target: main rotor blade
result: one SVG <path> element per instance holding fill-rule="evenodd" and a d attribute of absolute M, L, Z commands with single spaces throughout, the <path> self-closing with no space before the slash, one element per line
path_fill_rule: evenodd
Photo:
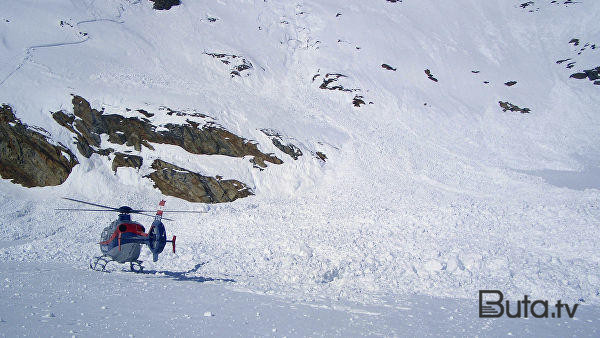
<path fill-rule="evenodd" d="M 65 197 L 62 198 L 64 199 L 80 203 L 91 205 L 108 209 L 114 210 L 118 210 L 118 208 L 111 207 L 103 205 L 93 203 L 79 200 L 71 198 Z"/>
<path fill-rule="evenodd" d="M 168 213 L 166 212 L 173 213 L 206 213 L 206 211 L 197 211 L 179 210 L 163 210 L 163 213 Z M 155 210 L 141 210 L 133 209 L 132 208 L 131 213 L 134 213 L 149 212 L 151 213 L 157 211 Z"/>
<path fill-rule="evenodd" d="M 156 215 L 151 215 L 140 212 L 136 212 L 132 211 L 131 213 L 138 214 L 154 218 L 155 216 Z M 169 220 L 169 221 L 173 221 L 173 219 L 165 218 L 167 217 L 162 217 L 162 219 Z"/>
<path fill-rule="evenodd" d="M 156 217 L 153 215 L 151 215 L 140 212 L 133 211 L 130 213 L 137 214 L 138 214 L 150 217 Z"/>
<path fill-rule="evenodd" d="M 177 210 L 163 210 L 164 213 L 197 213 L 207 213 L 207 211 L 195 211 Z"/>
<path fill-rule="evenodd" d="M 113 212 L 116 210 L 98 209 L 84 209 L 66 208 L 58 208 L 54 210 L 69 211 L 96 211 L 109 212 Z"/>

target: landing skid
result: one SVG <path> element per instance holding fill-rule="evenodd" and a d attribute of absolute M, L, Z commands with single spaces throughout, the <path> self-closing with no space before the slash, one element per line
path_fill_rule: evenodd
<path fill-rule="evenodd" d="M 142 273 L 143 271 L 142 261 L 136 260 L 138 261 L 130 262 L 130 270 L 137 273 Z"/>
<path fill-rule="evenodd" d="M 110 256 L 104 255 L 100 256 L 94 257 L 90 260 L 90 265 L 89 265 L 92 270 L 94 270 L 102 272 L 106 272 L 106 265 L 113 260 Z"/>
<path fill-rule="evenodd" d="M 97 256 L 91 259 L 89 265 L 92 270 L 103 272 L 107 272 L 106 267 L 110 262 L 114 261 L 111 256 L 105 255 Z M 137 273 L 143 273 L 143 268 L 142 261 L 138 260 L 130 262 L 130 271 Z"/>

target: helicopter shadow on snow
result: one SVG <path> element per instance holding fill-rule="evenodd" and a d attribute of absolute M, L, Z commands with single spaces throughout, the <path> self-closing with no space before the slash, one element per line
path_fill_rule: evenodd
<path fill-rule="evenodd" d="M 162 275 L 173 280 L 180 281 L 188 281 L 201 283 L 208 282 L 228 282 L 233 283 L 237 282 L 233 279 L 227 278 L 217 278 L 198 276 L 188 276 L 188 274 L 197 272 L 199 268 L 206 264 L 208 262 L 204 262 L 198 264 L 193 268 L 187 271 L 179 272 L 168 271 L 148 270 L 144 270 L 139 274 Z"/>

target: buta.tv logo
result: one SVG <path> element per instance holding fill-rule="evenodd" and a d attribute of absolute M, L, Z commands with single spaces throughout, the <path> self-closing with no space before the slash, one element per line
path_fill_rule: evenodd
<path fill-rule="evenodd" d="M 549 301 L 545 300 L 530 300 L 527 294 L 522 299 L 515 303 L 507 300 L 503 303 L 504 295 L 500 290 L 479 290 L 479 318 L 497 318 L 502 317 L 505 313 L 508 318 L 529 318 L 530 315 L 535 318 L 560 318 L 565 313 L 570 318 L 574 317 L 579 304 L 575 304 L 571 307 L 570 305 L 563 303 L 559 299 L 554 305 L 549 305 Z"/>

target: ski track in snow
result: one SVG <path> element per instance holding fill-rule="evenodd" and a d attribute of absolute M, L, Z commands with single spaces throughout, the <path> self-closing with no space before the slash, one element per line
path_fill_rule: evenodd
<path fill-rule="evenodd" d="M 53 43 L 42 44 L 30 46 L 25 49 L 25 55 L 22 60 L 15 69 L 8 73 L 0 83 L 0 87 L 17 72 L 25 65 L 25 63 L 29 62 L 33 56 L 33 52 L 37 49 L 46 48 L 58 47 L 69 46 L 81 44 L 86 42 L 92 37 L 88 34 L 85 38 L 79 41 L 73 41 Z M 111 22 L 120 24 L 124 22 L 110 19 L 90 19 L 88 20 L 84 20 L 76 23 L 76 25 L 79 29 L 79 25 L 84 24 L 102 22 Z"/>

